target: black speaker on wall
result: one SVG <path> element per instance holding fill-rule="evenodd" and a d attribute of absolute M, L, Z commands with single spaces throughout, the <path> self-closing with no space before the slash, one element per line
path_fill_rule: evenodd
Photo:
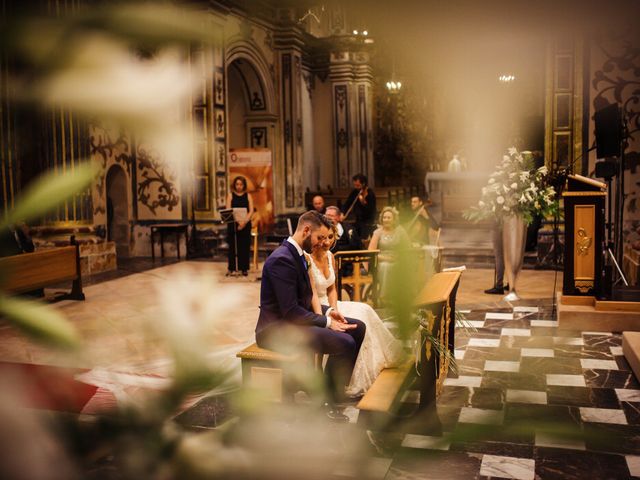
<path fill-rule="evenodd" d="M 619 106 L 615 103 L 597 111 L 594 115 L 597 158 L 602 158 L 616 156 L 620 155 L 620 145 L 622 137 L 622 125 Z"/>

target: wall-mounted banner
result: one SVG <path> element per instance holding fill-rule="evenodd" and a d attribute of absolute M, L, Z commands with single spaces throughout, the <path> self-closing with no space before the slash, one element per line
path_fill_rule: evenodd
<path fill-rule="evenodd" d="M 269 149 L 260 148 L 244 149 L 230 149 L 228 157 L 229 179 L 230 186 L 234 178 L 238 176 L 246 177 L 248 191 L 253 199 L 255 211 L 252 218 L 253 226 L 257 224 L 259 232 L 264 232 L 271 228 L 274 221 L 272 165 L 272 155 Z"/>

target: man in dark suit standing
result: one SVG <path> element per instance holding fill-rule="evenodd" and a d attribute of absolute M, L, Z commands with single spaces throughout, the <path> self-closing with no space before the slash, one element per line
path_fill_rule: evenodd
<path fill-rule="evenodd" d="M 277 343 L 285 326 L 298 326 L 306 335 L 311 349 L 315 352 L 329 355 L 325 369 L 327 375 L 329 395 L 332 406 L 343 400 L 345 387 L 349 382 L 365 333 L 365 324 L 358 320 L 343 317 L 340 313 L 330 308 L 323 307 L 323 315 L 314 313 L 311 306 L 312 292 L 307 263 L 302 251 L 310 253 L 314 247 L 318 246 L 326 239 L 331 227 L 330 222 L 318 212 L 310 211 L 300 216 L 295 233 L 290 237 L 268 257 L 263 267 L 260 298 L 260 312 L 256 328 L 256 341 L 258 346 L 277 350 L 282 346 Z M 347 417 L 333 407 L 328 414 L 332 420 L 347 421 Z"/>
<path fill-rule="evenodd" d="M 354 224 L 359 237 L 363 239 L 368 238 L 375 228 L 377 219 L 376 196 L 372 189 L 368 187 L 368 180 L 366 176 L 360 173 L 352 176 L 353 184 L 353 189 L 347 198 L 343 206 L 344 221 L 352 215 L 356 218 Z"/>

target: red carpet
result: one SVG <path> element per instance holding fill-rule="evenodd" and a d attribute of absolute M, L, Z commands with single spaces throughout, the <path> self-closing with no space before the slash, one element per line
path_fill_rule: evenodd
<path fill-rule="evenodd" d="M 160 375 L 151 373 L 143 374 L 109 371 L 100 369 L 94 370 L 43 365 L 5 362 L 0 361 L 0 384 L 10 387 L 23 406 L 30 408 L 89 414 L 104 414 L 118 408 L 120 402 L 132 402 L 137 403 L 147 397 L 163 390 L 170 385 L 170 379 Z M 204 392 L 193 394 L 186 398 L 176 414 L 190 407 L 203 397 Z"/>
<path fill-rule="evenodd" d="M 0 362 L 0 377 L 5 385 L 11 385 L 15 394 L 22 400 L 24 407 L 79 413 L 96 392 L 98 387 L 74 380 L 74 375 L 88 371 L 84 369 L 20 363 Z"/>

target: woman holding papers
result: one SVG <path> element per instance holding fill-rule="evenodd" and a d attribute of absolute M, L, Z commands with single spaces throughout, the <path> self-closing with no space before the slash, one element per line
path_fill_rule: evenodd
<path fill-rule="evenodd" d="M 251 196 L 247 191 L 247 180 L 242 176 L 238 176 L 233 179 L 230 193 L 228 194 L 226 203 L 227 207 L 233 209 L 234 222 L 227 223 L 227 239 L 229 247 L 228 256 L 228 268 L 227 277 L 240 270 L 244 276 L 248 275 L 250 261 L 251 227 L 250 215 L 253 210 L 253 201 Z"/>

